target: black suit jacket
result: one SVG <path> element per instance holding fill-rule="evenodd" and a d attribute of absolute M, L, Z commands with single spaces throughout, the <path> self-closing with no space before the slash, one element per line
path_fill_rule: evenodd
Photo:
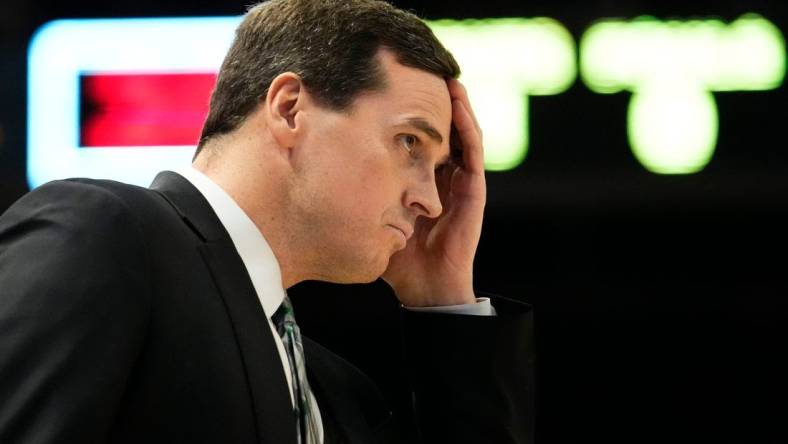
<path fill-rule="evenodd" d="M 49 183 L 24 196 L 0 218 L 0 443 L 237 443 L 296 444 L 295 425 L 282 365 L 263 311 L 240 258 L 229 237 L 205 199 L 188 181 L 173 172 L 160 173 L 149 190 L 116 182 L 79 179 Z M 401 436 L 419 436 L 424 442 L 531 442 L 533 434 L 533 359 L 530 306 L 497 297 L 498 318 L 403 312 L 404 341 L 418 430 L 410 435 L 401 433 L 375 383 L 348 362 L 309 339 L 304 339 L 308 374 L 321 409 L 328 443 L 394 442 Z"/>

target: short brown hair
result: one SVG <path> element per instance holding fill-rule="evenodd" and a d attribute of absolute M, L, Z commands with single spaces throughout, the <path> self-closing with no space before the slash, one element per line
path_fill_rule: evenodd
<path fill-rule="evenodd" d="M 320 104 L 336 110 L 346 110 L 361 92 L 383 89 L 385 82 L 376 55 L 381 46 L 391 50 L 401 64 L 423 70 L 445 78 L 456 78 L 461 73 L 458 64 L 422 20 L 413 14 L 399 9 L 384 1 L 376 0 L 272 0 L 252 6 L 236 31 L 235 39 L 223 62 L 210 102 L 210 110 L 202 131 L 196 156 L 210 138 L 233 131 L 240 125 L 266 95 L 270 84 L 277 75 L 289 71 L 298 74 Z"/>

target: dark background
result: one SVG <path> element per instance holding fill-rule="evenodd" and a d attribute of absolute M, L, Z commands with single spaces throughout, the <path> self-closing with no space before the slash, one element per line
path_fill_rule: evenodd
<path fill-rule="evenodd" d="M 565 94 L 530 98 L 530 153 L 523 164 L 510 172 L 488 174 L 489 204 L 475 271 L 476 288 L 531 302 L 536 309 L 538 362 L 537 436 L 540 443 L 605 441 L 620 442 L 666 441 L 788 443 L 788 366 L 785 362 L 788 283 L 785 278 L 788 183 L 788 152 L 784 139 L 787 101 L 785 85 L 774 91 L 715 94 L 720 120 L 719 141 L 712 161 L 701 173 L 684 176 L 661 176 L 647 172 L 633 157 L 626 139 L 626 111 L 630 94 L 601 95 L 590 92 L 579 78 Z M 169 1 L 139 0 L 132 2 L 0 0 L 0 212 L 25 192 L 26 53 L 28 38 L 39 25 L 56 18 L 234 15 L 244 12 L 247 1 Z M 384 283 L 344 287 L 308 282 L 291 289 L 303 328 L 382 380 L 396 381 L 400 367 L 380 356 L 398 347 L 396 302 Z M 423 2 L 398 0 L 394 3 L 427 18 L 546 16 L 559 20 L 577 39 L 597 19 L 609 17 L 631 18 L 645 13 L 661 18 L 717 17 L 729 22 L 745 12 L 758 12 L 788 33 L 788 8 L 783 1 L 579 1 L 563 2 L 508 0 Z"/>

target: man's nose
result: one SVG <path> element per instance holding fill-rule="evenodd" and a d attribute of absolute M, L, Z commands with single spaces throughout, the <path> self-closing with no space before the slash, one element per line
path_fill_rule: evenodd
<path fill-rule="evenodd" d="M 434 172 L 430 170 L 421 173 L 411 184 L 407 189 L 405 195 L 405 205 L 419 216 L 423 215 L 429 218 L 437 218 L 442 212 L 443 208 L 441 203 Z"/>

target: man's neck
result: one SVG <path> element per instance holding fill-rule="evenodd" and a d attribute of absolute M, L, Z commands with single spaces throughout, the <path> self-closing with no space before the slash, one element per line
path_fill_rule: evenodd
<path fill-rule="evenodd" d="M 191 166 L 208 177 L 228 194 L 253 222 L 266 240 L 279 263 L 282 274 L 282 285 L 286 289 L 305 279 L 298 273 L 293 272 L 299 268 L 292 259 L 296 256 L 287 253 L 299 250 L 288 243 L 287 229 L 288 224 L 285 219 L 287 204 L 286 199 L 287 181 L 283 174 L 271 163 L 259 160 L 248 159 L 244 155 L 242 147 L 235 146 L 217 155 L 216 147 L 202 151 Z M 242 168 L 235 167 L 242 164 Z"/>

